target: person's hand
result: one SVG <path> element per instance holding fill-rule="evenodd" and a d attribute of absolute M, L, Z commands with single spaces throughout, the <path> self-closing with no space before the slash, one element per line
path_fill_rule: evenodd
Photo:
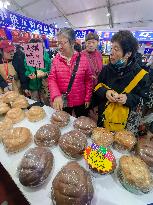
<path fill-rule="evenodd" d="M 6 93 L 6 92 L 10 91 L 9 86 L 8 86 L 4 88 L 4 92 Z"/>
<path fill-rule="evenodd" d="M 42 78 L 46 76 L 47 74 L 47 73 L 40 70 L 37 71 L 37 76 L 38 78 Z"/>
<path fill-rule="evenodd" d="M 29 97 L 30 95 L 31 97 L 31 93 L 30 90 L 25 89 L 23 92 L 25 93 L 25 95 Z"/>
<path fill-rule="evenodd" d="M 90 102 L 85 102 L 85 107 L 86 109 L 89 108 Z"/>
<path fill-rule="evenodd" d="M 28 77 L 31 79 L 35 79 L 36 77 L 37 76 L 33 73 L 34 74 L 30 74 Z"/>
<path fill-rule="evenodd" d="M 127 95 L 125 94 L 119 94 L 118 97 L 117 102 L 123 104 L 124 105 L 126 103 L 127 99 Z"/>
<path fill-rule="evenodd" d="M 63 108 L 63 101 L 61 96 L 59 96 L 55 98 L 53 104 L 53 108 L 56 110 L 61 111 Z"/>
<path fill-rule="evenodd" d="M 109 102 L 116 102 L 116 100 L 118 96 L 118 95 L 115 91 L 111 90 L 107 90 L 106 94 L 106 98 L 107 98 Z"/>

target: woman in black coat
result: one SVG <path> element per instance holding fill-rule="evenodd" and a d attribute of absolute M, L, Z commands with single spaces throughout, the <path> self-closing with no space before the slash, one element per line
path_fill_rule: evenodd
<path fill-rule="evenodd" d="M 103 113 L 106 108 L 106 104 L 109 100 L 109 102 L 116 102 L 128 107 L 131 111 L 128 119 L 127 128 L 136 133 L 137 127 L 138 129 L 140 119 L 137 114 L 138 114 L 137 109 L 140 102 L 148 100 L 148 95 L 150 84 L 149 75 L 145 74 L 144 76 L 131 92 L 127 94 L 126 93 L 122 93 L 127 86 L 142 69 L 137 62 L 136 54 L 138 47 L 138 42 L 130 31 L 119 31 L 111 38 L 112 45 L 110 57 L 110 64 L 103 68 L 99 76 L 98 84 L 95 89 L 96 98 L 99 104 L 98 119 L 98 126 L 103 126 Z M 110 88 L 110 89 L 103 87 L 99 86 L 102 82 Z M 117 91 L 117 95 L 113 93 Z"/>
<path fill-rule="evenodd" d="M 13 58 L 12 63 L 13 66 L 18 75 L 19 80 L 20 80 L 22 92 L 27 96 L 30 96 L 31 94 L 29 90 L 29 80 L 25 75 L 25 68 L 24 63 L 25 55 L 23 51 L 22 52 L 22 48 L 21 46 L 17 46 L 16 49 L 16 51 Z"/>

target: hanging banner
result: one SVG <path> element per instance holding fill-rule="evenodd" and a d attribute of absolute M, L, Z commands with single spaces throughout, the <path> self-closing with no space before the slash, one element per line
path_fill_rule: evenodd
<path fill-rule="evenodd" d="M 0 27 L 8 27 L 13 28 L 30 32 L 38 32 L 40 34 L 47 34 L 54 37 L 55 35 L 56 29 L 48 25 L 38 21 L 25 17 L 19 14 L 17 14 L 13 12 L 6 9 L 1 10 L 0 8 Z"/>
<path fill-rule="evenodd" d="M 30 44 L 25 44 L 24 47 L 24 51 L 26 59 L 26 62 L 28 66 L 31 66 L 37 68 L 44 68 L 43 52 L 43 47 L 42 43 L 28 43 Z"/>
<path fill-rule="evenodd" d="M 77 30 L 75 31 L 76 35 L 77 40 L 78 39 L 80 39 L 84 40 L 86 35 L 90 32 L 94 33 L 95 31 L 95 29 L 89 29 L 87 30 Z"/>

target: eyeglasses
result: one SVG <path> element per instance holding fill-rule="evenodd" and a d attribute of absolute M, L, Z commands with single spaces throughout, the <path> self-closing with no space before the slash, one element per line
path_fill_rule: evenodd
<path fill-rule="evenodd" d="M 68 41 L 68 40 L 64 42 L 62 42 L 58 41 L 57 44 L 59 47 L 60 45 L 63 46 L 70 41 Z"/>

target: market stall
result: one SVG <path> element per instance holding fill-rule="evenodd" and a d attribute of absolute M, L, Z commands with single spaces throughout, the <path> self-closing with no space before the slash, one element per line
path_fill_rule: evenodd
<path fill-rule="evenodd" d="M 44 205 L 53 205 L 50 194 L 51 192 L 52 181 L 55 176 L 66 163 L 70 160 L 63 155 L 60 150 L 58 146 L 51 148 L 52 152 L 54 156 L 54 167 L 45 184 L 37 188 L 27 188 L 21 185 L 18 178 L 18 173 L 17 169 L 23 156 L 25 152 L 29 147 L 22 151 L 18 153 L 14 154 L 7 154 L 2 144 L 0 144 L 0 161 L 1 163 L 10 175 L 18 187 L 24 195 L 30 204 L 35 205 L 43 204 Z M 114 174 L 100 176 L 96 178 L 94 177 L 92 178 L 95 192 L 94 193 L 94 197 L 92 201 L 92 205 L 100 205 L 104 204 L 111 205 L 136 205 L 134 204 L 141 205 L 147 205 L 153 203 L 153 193 L 151 192 L 147 194 L 140 195 L 136 195 L 129 192 L 122 187 L 118 179 L 117 180 L 116 172 L 112 173 Z M 50 123 L 50 119 L 54 111 L 51 107 L 43 106 L 46 113 L 46 117 L 42 120 L 38 122 L 33 123 L 28 121 L 26 118 L 14 126 L 17 127 L 22 126 L 30 129 L 33 135 L 34 135 L 39 128 L 43 125 Z M 75 118 L 71 117 L 69 124 L 65 128 L 61 129 L 62 134 L 67 132 L 73 129 L 73 122 Z M 117 160 L 123 155 L 114 150 L 112 150 Z M 83 158 L 77 162 L 82 165 L 87 169 L 87 166 Z M 33 142 L 30 147 L 34 147 L 36 146 Z M 88 140 L 89 144 L 91 144 L 90 139 Z"/>

